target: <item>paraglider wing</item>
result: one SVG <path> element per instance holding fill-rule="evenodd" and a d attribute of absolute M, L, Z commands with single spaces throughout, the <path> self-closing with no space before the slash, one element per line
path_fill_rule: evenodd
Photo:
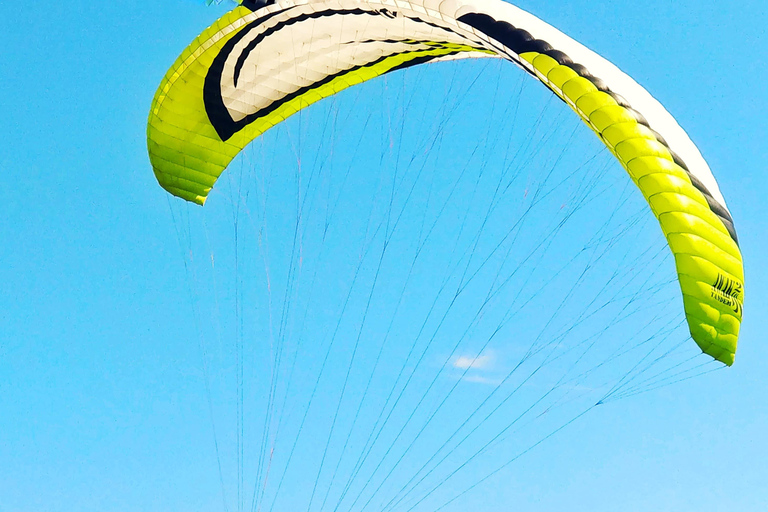
<path fill-rule="evenodd" d="M 218 20 L 189 46 L 165 76 L 155 96 L 148 121 L 148 150 L 158 183 L 173 194 L 201 205 L 229 162 L 252 140 L 306 106 L 351 86 L 400 68 L 429 62 L 477 57 L 499 57 L 517 64 L 565 101 L 610 149 L 644 195 L 661 226 L 674 255 L 691 336 L 705 353 L 728 365 L 733 364 L 742 312 L 744 287 L 743 264 L 732 219 L 712 173 L 695 145 L 674 119 L 649 93 L 611 63 L 532 15 L 500 0 L 428 0 L 396 1 L 320 0 L 316 1 L 280 2 L 259 8 L 247 1 Z"/>

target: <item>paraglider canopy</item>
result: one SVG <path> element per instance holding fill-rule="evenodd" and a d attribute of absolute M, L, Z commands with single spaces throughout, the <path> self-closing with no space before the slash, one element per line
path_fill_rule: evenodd
<path fill-rule="evenodd" d="M 185 51 L 163 80 L 154 99 L 148 126 L 149 153 L 157 180 L 168 192 L 201 205 L 227 165 L 253 139 L 305 107 L 353 85 L 399 69 L 427 62 L 497 56 L 519 65 L 569 105 L 613 153 L 646 198 L 674 253 L 690 334 L 704 352 L 730 366 L 734 361 L 743 303 L 743 267 L 732 218 L 706 161 L 677 122 L 648 92 L 606 60 L 530 14 L 500 0 L 397 1 L 319 0 L 272 3 L 247 1 L 217 21 Z"/>

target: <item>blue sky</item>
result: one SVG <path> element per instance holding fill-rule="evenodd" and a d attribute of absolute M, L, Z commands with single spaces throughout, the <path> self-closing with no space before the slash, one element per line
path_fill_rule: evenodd
<path fill-rule="evenodd" d="M 4 49 L 0 54 L 0 100 L 5 115 L 0 130 L 0 168 L 7 181 L 0 191 L 2 205 L 0 275 L 4 291 L 0 296 L 0 512 L 76 510 L 223 510 L 198 339 L 194 321 L 211 315 L 193 311 L 176 229 L 184 226 L 171 212 L 201 219 L 200 211 L 170 202 L 155 181 L 146 155 L 145 128 L 150 101 L 163 74 L 184 47 L 229 6 L 209 7 L 187 0 L 150 4 L 131 2 L 2 3 L 0 10 Z M 764 511 L 768 505 L 768 457 L 765 361 L 766 301 L 768 287 L 765 196 L 768 186 L 765 172 L 768 104 L 765 98 L 768 14 L 762 2 L 601 2 L 523 1 L 517 3 L 613 61 L 655 95 L 677 118 L 709 161 L 735 220 L 745 261 L 747 303 L 735 367 L 599 407 L 521 459 L 504 477 L 478 489 L 466 506 L 476 510 L 583 510 Z M 213 212 L 206 221 L 212 233 L 229 222 L 226 207 L 209 204 Z M 232 353 L 210 351 L 213 373 L 231 371 Z M 291 139 L 287 130 L 258 141 L 251 158 L 291 158 L 259 153 L 261 145 Z M 222 308 L 230 304 L 232 294 L 222 291 Z M 293 125 L 301 132 L 312 138 L 311 127 Z"/>

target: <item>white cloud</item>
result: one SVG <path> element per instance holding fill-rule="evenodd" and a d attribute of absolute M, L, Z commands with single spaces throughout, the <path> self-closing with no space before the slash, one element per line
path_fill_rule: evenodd
<path fill-rule="evenodd" d="M 492 362 L 494 358 L 490 355 L 484 355 L 475 357 L 462 356 L 458 357 L 453 363 L 453 367 L 460 369 L 482 369 L 488 367 Z"/>

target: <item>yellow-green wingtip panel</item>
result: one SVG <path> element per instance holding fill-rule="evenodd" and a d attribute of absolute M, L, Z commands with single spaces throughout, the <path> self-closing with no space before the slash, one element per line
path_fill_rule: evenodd
<path fill-rule="evenodd" d="M 692 338 L 705 353 L 729 366 L 734 362 L 743 304 L 743 264 L 739 248 L 720 218 L 711 210 L 706 198 L 694 185 L 685 170 L 676 163 L 671 153 L 648 128 L 641 124 L 608 94 L 598 90 L 587 80 L 577 75 L 571 68 L 557 63 L 549 56 L 534 51 L 520 56 L 532 65 L 541 81 L 569 104 L 589 127 L 600 137 L 614 154 L 643 194 L 660 224 L 675 258 L 687 322 Z"/>
<path fill-rule="evenodd" d="M 232 159 L 243 148 L 237 146 L 238 138 L 226 142 L 222 141 L 209 121 L 203 99 L 203 88 L 206 74 L 216 56 L 225 43 L 244 25 L 240 20 L 251 11 L 238 7 L 225 15 L 195 39 L 179 57 L 164 77 L 154 97 L 149 116 L 147 132 L 149 158 L 159 184 L 170 193 L 189 201 L 202 205 L 216 180 Z"/>

